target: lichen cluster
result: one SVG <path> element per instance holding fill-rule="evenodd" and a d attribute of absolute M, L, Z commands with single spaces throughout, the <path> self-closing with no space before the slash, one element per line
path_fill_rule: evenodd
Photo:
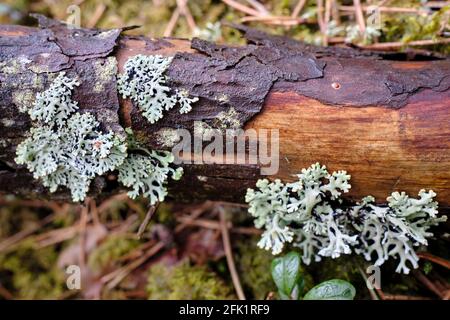
<path fill-rule="evenodd" d="M 351 188 L 349 175 L 344 171 L 329 173 L 324 166 L 317 163 L 297 175 L 298 181 L 292 183 L 284 184 L 279 180 L 270 183 L 267 179 L 258 180 L 256 186 L 258 190 L 248 189 L 246 199 L 249 204 L 249 212 L 255 219 L 255 227 L 265 229 L 258 246 L 277 254 L 281 252 L 286 243 L 291 243 L 302 251 L 302 259 L 305 264 L 310 264 L 312 260 L 319 261 L 324 257 L 337 258 L 344 254 L 356 253 L 364 256 L 367 261 L 374 259 L 375 266 L 380 266 L 391 257 L 399 260 L 397 272 L 409 273 L 410 268 L 405 264 L 409 261 L 413 268 L 417 268 L 418 258 L 413 247 L 427 244 L 426 238 L 433 235 L 427 230 L 432 226 L 446 220 L 445 216 L 437 217 L 437 202 L 433 201 L 435 193 L 431 191 L 420 190 L 418 199 L 409 198 L 405 193 L 394 192 L 387 200 L 388 207 L 375 206 L 373 197 L 368 196 L 354 206 L 342 208 L 340 196 Z"/>
<path fill-rule="evenodd" d="M 59 186 L 65 186 L 70 189 L 74 202 L 82 201 L 88 192 L 91 181 L 97 175 L 101 175 L 109 171 L 113 170 L 123 162 L 127 155 L 126 150 L 126 143 L 123 138 L 111 132 L 103 133 L 99 130 L 99 123 L 91 113 L 82 114 L 75 111 L 78 109 L 77 103 L 71 99 L 72 89 L 79 84 L 76 80 L 66 77 L 64 72 L 61 72 L 46 91 L 37 94 L 33 107 L 27 111 L 34 122 L 28 138 L 18 145 L 15 159 L 18 164 L 25 164 L 32 173 L 35 179 L 40 179 L 45 187 L 49 187 L 50 192 L 55 192 Z"/>
<path fill-rule="evenodd" d="M 165 152 L 149 151 L 139 146 L 137 142 L 133 139 L 131 130 L 127 131 L 128 139 L 111 131 L 104 133 L 100 130 L 100 124 L 92 114 L 77 112 L 78 107 L 77 102 L 72 100 L 72 90 L 80 83 L 76 80 L 68 77 L 61 71 L 46 91 L 37 94 L 33 106 L 27 110 L 33 122 L 28 138 L 18 145 L 16 152 L 16 163 L 25 165 L 35 178 L 41 180 L 44 186 L 48 187 L 51 192 L 55 192 L 61 186 L 67 187 L 70 191 L 74 202 L 81 201 L 85 198 L 92 180 L 96 177 L 110 171 L 119 170 L 118 181 L 124 185 L 133 189 L 129 194 L 133 199 L 141 194 L 145 197 L 149 197 L 151 204 L 162 201 L 167 194 L 165 185 L 171 173 L 175 179 L 179 179 L 182 173 L 181 169 L 175 170 L 169 167 L 173 160 L 173 154 Z"/>
<path fill-rule="evenodd" d="M 163 118 L 163 110 L 167 111 L 173 108 L 178 104 L 180 108 L 179 111 L 182 114 L 190 112 L 192 108 L 191 104 L 199 100 L 197 97 L 189 97 L 189 93 L 185 90 L 176 90 L 172 95 L 170 87 L 167 84 L 167 77 L 165 73 L 173 58 L 156 55 L 137 55 L 128 59 L 124 66 L 124 73 L 118 76 L 117 84 L 119 93 L 125 98 L 131 98 L 137 105 L 143 116 L 152 124 Z"/>
<path fill-rule="evenodd" d="M 176 169 L 169 167 L 174 160 L 174 156 L 171 152 L 148 150 L 140 146 L 134 139 L 131 131 L 127 130 L 129 137 L 128 141 L 131 148 L 139 151 L 144 154 L 133 153 L 129 155 L 118 169 L 118 179 L 123 185 L 133 189 L 128 192 L 128 196 L 133 199 L 140 195 L 150 199 L 152 205 L 158 202 L 162 202 L 165 198 L 167 193 L 166 183 L 170 175 L 173 180 L 180 180 L 184 170 L 180 167 Z"/>

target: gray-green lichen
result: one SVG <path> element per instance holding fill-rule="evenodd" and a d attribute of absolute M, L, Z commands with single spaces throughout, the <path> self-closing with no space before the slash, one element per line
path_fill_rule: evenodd
<path fill-rule="evenodd" d="M 214 122 L 214 126 L 219 129 L 224 130 L 228 129 L 235 130 L 241 128 L 241 123 L 238 117 L 238 112 L 232 107 L 230 107 L 227 111 L 223 111 L 218 114 Z"/>
<path fill-rule="evenodd" d="M 176 90 L 173 94 L 167 84 L 167 76 L 164 74 L 172 61 L 172 57 L 165 57 L 158 55 L 152 55 L 148 56 L 142 55 L 136 55 L 127 60 L 124 66 L 124 73 L 119 75 L 117 83 L 119 93 L 125 98 L 130 97 L 137 105 L 143 116 L 148 119 L 152 125 L 163 117 L 163 110 L 167 111 L 179 104 L 179 112 L 183 114 L 191 111 L 193 102 L 199 101 L 197 97 L 189 97 L 189 93 L 185 90 Z"/>
<path fill-rule="evenodd" d="M 309 264 L 312 260 L 319 261 L 324 257 L 337 258 L 343 254 L 358 253 L 369 261 L 375 258 L 374 264 L 378 267 L 390 258 L 398 259 L 397 272 L 409 273 L 408 261 L 413 268 L 418 268 L 418 258 L 413 247 L 427 244 L 427 238 L 433 235 L 427 229 L 446 220 L 447 216 L 437 217 L 437 202 L 433 201 L 436 194 L 432 191 L 420 190 L 418 199 L 409 198 L 405 193 L 394 192 L 387 199 L 388 207 L 374 205 L 374 198 L 369 196 L 353 207 L 343 208 L 338 207 L 342 193 L 348 192 L 351 187 L 349 183 L 350 177 L 345 171 L 329 173 L 325 166 L 321 166 L 317 163 L 298 174 L 298 182 L 284 184 L 279 180 L 270 183 L 267 179 L 258 180 L 256 185 L 259 190 L 248 189 L 246 199 L 249 204 L 249 212 L 255 219 L 255 227 L 265 229 L 258 246 L 276 254 L 280 253 L 287 242 L 301 249 L 304 264 Z"/>
<path fill-rule="evenodd" d="M 175 146 L 180 140 L 181 138 L 177 130 L 172 128 L 163 128 L 156 132 L 156 139 L 159 145 L 163 147 L 171 148 Z"/>
<path fill-rule="evenodd" d="M 19 90 L 15 91 L 12 92 L 12 100 L 15 105 L 18 106 L 20 112 L 26 113 L 33 105 L 33 103 L 35 99 L 35 95 L 32 89 L 24 89 L 23 90 Z"/>
<path fill-rule="evenodd" d="M 122 163 L 127 155 L 126 150 L 126 143 L 124 139 L 110 131 L 105 134 L 98 129 L 100 124 L 91 113 L 82 114 L 75 112 L 78 108 L 77 102 L 71 99 L 73 87 L 80 85 L 77 80 L 66 77 L 62 71 L 46 91 L 37 94 L 35 102 L 28 112 L 34 122 L 28 138 L 18 145 L 16 152 L 17 156 L 15 160 L 19 164 L 24 164 L 32 172 L 35 179 L 40 179 L 44 186 L 48 187 L 51 192 L 55 192 L 59 186 L 66 186 L 71 192 L 73 201 L 82 201 L 88 192 L 91 181 L 95 176 L 103 174 L 114 169 Z"/>
<path fill-rule="evenodd" d="M 27 138 L 18 145 L 16 152 L 16 163 L 25 165 L 35 178 L 41 180 L 44 186 L 48 187 L 50 192 L 54 192 L 61 186 L 67 187 L 71 192 L 73 202 L 81 201 L 85 198 L 92 180 L 96 177 L 113 170 L 118 170 L 119 174 L 118 180 L 124 185 L 133 189 L 129 193 L 130 197 L 134 198 L 141 194 L 145 197 L 149 197 L 152 204 L 158 201 L 163 201 L 168 192 L 165 185 L 170 174 L 175 179 L 179 179 L 182 173 L 181 168 L 175 170 L 169 166 L 173 161 L 173 155 L 169 153 L 145 150 L 133 139 L 131 130 L 127 130 L 128 139 L 111 131 L 104 133 L 100 130 L 100 124 L 91 113 L 78 113 L 78 103 L 72 100 L 72 90 L 80 84 L 77 80 L 65 76 L 65 72 L 60 72 L 48 89 L 37 94 L 34 103 L 27 111 L 33 121 L 33 125 Z M 139 154 L 145 151 L 145 155 Z"/>
<path fill-rule="evenodd" d="M 130 154 L 118 168 L 119 174 L 118 179 L 123 185 L 133 189 L 128 192 L 128 196 L 133 199 L 140 195 L 149 198 L 151 204 L 153 205 L 164 200 L 167 194 L 166 184 L 169 176 L 174 180 L 180 180 L 184 170 L 180 167 L 176 169 L 171 168 L 170 165 L 174 160 L 174 156 L 171 152 L 148 150 L 140 146 L 130 135 L 129 142 L 129 148 L 140 151 L 144 154 Z M 127 130 L 129 134 L 132 132 Z"/>
<path fill-rule="evenodd" d="M 96 81 L 93 88 L 94 92 L 100 92 L 104 91 L 106 85 L 110 80 L 116 76 L 117 72 L 117 61 L 115 57 L 108 57 L 105 61 L 99 60 L 94 61 L 94 69 L 96 77 Z"/>
<path fill-rule="evenodd" d="M 186 261 L 177 265 L 168 267 L 162 263 L 158 263 L 151 266 L 148 271 L 148 278 L 146 290 L 148 295 L 148 299 L 153 300 L 178 300 L 182 299 L 189 300 L 213 300 L 218 299 L 222 300 L 235 298 L 232 287 L 231 287 L 214 273 L 210 271 L 204 266 L 192 266 Z"/>

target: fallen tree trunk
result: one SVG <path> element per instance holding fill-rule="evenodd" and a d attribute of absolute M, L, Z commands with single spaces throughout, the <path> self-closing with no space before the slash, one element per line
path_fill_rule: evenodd
<path fill-rule="evenodd" d="M 403 190 L 414 196 L 422 188 L 434 190 L 442 206 L 450 206 L 450 60 L 419 56 L 412 60 L 401 54 L 370 53 L 349 48 L 327 48 L 311 46 L 281 37 L 275 37 L 240 27 L 249 44 L 241 47 L 217 45 L 200 40 L 158 39 L 124 36 L 121 29 L 104 31 L 100 30 L 74 29 L 39 16 L 40 28 L 0 25 L 0 192 L 25 195 L 46 194 L 45 188 L 25 169 L 14 163 L 15 148 L 24 138 L 30 126 L 29 116 L 21 110 L 32 104 L 35 94 L 49 86 L 49 73 L 64 71 L 78 75 L 82 84 L 73 94 L 81 110 L 93 112 L 106 129 L 121 130 L 125 127 L 131 127 L 140 141 L 152 148 L 169 149 L 174 145 L 171 136 L 173 130 L 183 128 L 194 131 L 194 121 L 201 121 L 207 129 L 275 129 L 279 130 L 279 170 L 268 178 L 294 179 L 293 175 L 316 161 L 325 164 L 332 170 L 346 169 L 352 176 L 350 198 L 358 199 L 370 193 L 382 202 L 393 190 Z M 131 102 L 117 98 L 114 57 L 120 73 L 127 58 L 140 53 L 149 55 L 158 54 L 174 57 L 168 71 L 171 87 L 186 90 L 199 99 L 190 113 L 181 115 L 175 110 L 169 111 L 158 123 L 151 125 Z M 259 164 L 210 163 L 204 158 L 203 163 L 183 164 L 185 174 L 182 180 L 171 187 L 171 194 L 181 199 L 210 199 L 243 202 L 246 188 L 252 187 L 261 176 Z M 94 180 L 91 192 L 96 195 L 107 194 L 118 191 L 114 175 Z M 68 198 L 68 193 L 55 193 L 54 198 Z"/>

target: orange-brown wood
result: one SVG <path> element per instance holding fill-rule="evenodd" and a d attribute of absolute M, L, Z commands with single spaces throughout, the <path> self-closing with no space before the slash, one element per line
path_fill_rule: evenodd
<path fill-rule="evenodd" d="M 300 169 L 316 162 L 324 163 L 331 170 L 346 170 L 352 175 L 350 196 L 357 199 L 369 194 L 375 196 L 378 201 L 383 201 L 394 190 L 403 190 L 414 196 L 421 189 L 432 189 L 438 194 L 437 199 L 447 205 L 450 199 L 450 97 L 448 92 L 428 94 L 424 92 L 415 96 L 407 106 L 397 109 L 378 107 L 365 107 L 361 108 L 330 106 L 294 93 L 286 92 L 274 92 L 269 95 L 263 111 L 247 124 L 246 128 L 257 128 L 278 129 L 280 137 L 280 170 L 276 177 L 292 181 Z"/>

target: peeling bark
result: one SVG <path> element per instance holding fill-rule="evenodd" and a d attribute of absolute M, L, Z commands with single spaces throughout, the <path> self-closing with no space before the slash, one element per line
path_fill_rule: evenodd
<path fill-rule="evenodd" d="M 123 29 L 104 30 L 70 29 L 58 22 L 37 15 L 41 27 L 0 26 L 0 192 L 28 195 L 48 193 L 29 173 L 14 163 L 15 148 L 24 138 L 30 126 L 29 116 L 21 110 L 32 104 L 35 94 L 46 89 L 57 72 L 62 71 L 80 78 L 81 86 L 75 89 L 74 96 L 82 112 L 92 112 L 106 129 L 122 132 L 124 127 L 131 127 L 141 142 L 152 148 L 170 148 L 170 131 L 179 127 L 194 131 L 194 121 L 202 121 L 212 129 L 264 128 L 280 130 L 280 172 L 271 178 L 292 179 L 292 175 L 314 162 L 319 161 L 329 166 L 331 170 L 346 169 L 352 176 L 352 191 L 349 196 L 356 199 L 371 193 L 382 201 L 393 190 L 404 190 L 414 195 L 422 188 L 435 190 L 443 207 L 450 204 L 450 60 L 416 56 L 417 61 L 400 61 L 401 55 L 362 51 L 351 48 L 317 47 L 238 26 L 248 41 L 247 46 L 235 47 L 215 44 L 200 40 L 161 39 L 153 40 L 143 37 L 122 36 Z M 119 73 L 127 58 L 140 53 L 175 56 L 168 72 L 171 88 L 188 90 L 190 95 L 200 97 L 191 112 L 181 116 L 176 110 L 169 110 L 157 124 L 150 125 L 131 101 L 118 99 L 114 73 L 117 59 Z M 247 187 L 252 187 L 261 174 L 257 165 L 210 164 L 185 164 L 185 178 L 173 185 L 171 194 L 182 199 L 213 199 L 242 202 Z M 94 195 L 104 195 L 119 191 L 115 176 L 96 178 L 90 191 Z M 67 199 L 67 192 L 59 192 L 54 198 Z"/>

